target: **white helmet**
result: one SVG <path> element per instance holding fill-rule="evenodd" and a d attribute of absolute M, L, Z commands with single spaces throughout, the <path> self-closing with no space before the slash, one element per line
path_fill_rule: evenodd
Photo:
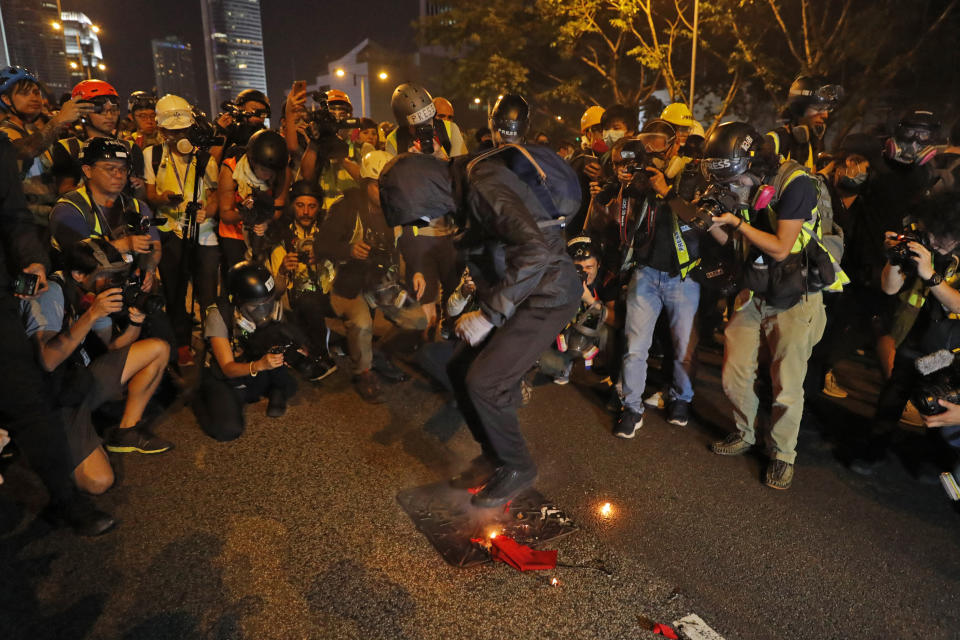
<path fill-rule="evenodd" d="M 378 179 L 384 167 L 393 157 L 390 153 L 380 150 L 374 150 L 365 154 L 362 159 L 361 174 L 361 178 Z"/>
<path fill-rule="evenodd" d="M 156 104 L 157 123 L 159 127 L 170 130 L 178 130 L 187 128 L 193 125 L 195 121 L 190 104 L 184 99 L 176 95 L 168 94 L 158 100 Z"/>

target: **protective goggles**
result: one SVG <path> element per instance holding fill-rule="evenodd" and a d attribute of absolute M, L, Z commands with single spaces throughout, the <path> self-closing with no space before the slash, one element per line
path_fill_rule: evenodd
<path fill-rule="evenodd" d="M 244 118 L 266 118 L 270 116 L 270 111 L 266 109 L 258 109 L 251 111 L 245 111 L 241 113 Z"/>
<path fill-rule="evenodd" d="M 844 96 L 844 92 L 841 85 L 831 84 L 833 85 L 825 85 L 814 90 L 802 90 L 793 95 L 807 97 L 813 99 L 813 106 L 816 106 L 831 110 L 835 109 Z"/>
<path fill-rule="evenodd" d="M 119 112 L 119 102 L 110 96 L 96 96 L 87 101 L 93 104 L 93 113 L 101 114 L 107 111 L 115 111 Z"/>
<path fill-rule="evenodd" d="M 906 126 L 897 128 L 896 137 L 898 141 L 905 142 L 917 142 L 923 144 L 929 143 L 933 138 L 933 133 L 930 129 L 925 127 Z"/>

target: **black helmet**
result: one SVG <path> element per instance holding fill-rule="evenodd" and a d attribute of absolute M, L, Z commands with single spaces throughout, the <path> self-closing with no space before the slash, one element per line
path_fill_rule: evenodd
<path fill-rule="evenodd" d="M 261 103 L 265 105 L 268 111 L 268 115 L 269 117 L 270 103 L 266 95 L 262 91 L 255 89 L 245 89 L 238 94 L 234 102 L 238 108 L 242 108 L 242 105 L 246 102 L 253 101 Z"/>
<path fill-rule="evenodd" d="M 725 182 L 746 172 L 759 154 L 762 141 L 760 136 L 752 126 L 743 122 L 727 122 L 716 127 L 705 142 L 701 167 L 705 177 L 709 180 Z"/>
<path fill-rule="evenodd" d="M 240 261 L 229 269 L 227 277 L 227 288 L 229 301 L 236 306 L 247 305 L 255 305 L 274 301 L 276 287 L 272 276 L 264 265 L 248 261 Z"/>
<path fill-rule="evenodd" d="M 529 127 L 529 106 L 526 100 L 518 94 L 505 94 L 500 97 L 495 104 L 489 118 L 489 125 L 492 131 L 497 132 L 504 143 L 519 143 L 523 141 Z"/>
<path fill-rule="evenodd" d="M 413 225 L 422 223 L 454 212 L 453 180 L 450 168 L 450 162 L 426 154 L 401 154 L 389 162 L 382 170 L 379 180 L 379 187 L 381 206 L 388 225 L 393 226 Z"/>
<path fill-rule="evenodd" d="M 323 190 L 313 182 L 302 179 L 295 182 L 291 187 L 289 193 L 288 202 L 292 204 L 298 197 L 307 196 L 315 198 L 322 205 L 324 197 Z"/>
<path fill-rule="evenodd" d="M 894 135 L 898 141 L 915 141 L 925 144 L 932 144 L 941 127 L 941 122 L 930 110 L 910 110 L 903 114 L 898 122 Z"/>
<path fill-rule="evenodd" d="M 133 114 L 138 110 L 149 109 L 155 109 L 157 100 L 156 96 L 145 91 L 139 90 L 131 93 L 128 99 L 128 113 Z"/>
<path fill-rule="evenodd" d="M 104 137 L 97 137 L 92 139 L 81 147 L 79 158 L 81 165 L 92 165 L 98 161 L 105 160 L 121 160 L 125 162 L 129 165 L 130 161 L 130 154 L 128 148 L 122 143 L 116 139 Z"/>
<path fill-rule="evenodd" d="M 282 135 L 269 129 L 261 129 L 251 136 L 246 147 L 246 154 L 250 162 L 281 172 L 286 168 L 288 161 L 288 151 L 286 142 Z"/>
<path fill-rule="evenodd" d="M 574 261 L 584 261 L 592 258 L 599 259 L 599 253 L 590 236 L 577 236 L 568 241 L 567 246 L 567 252 Z"/>
<path fill-rule="evenodd" d="M 437 112 L 431 96 L 425 88 L 411 83 L 405 83 L 396 87 L 391 99 L 391 107 L 398 124 L 419 125 L 430 121 Z"/>
<path fill-rule="evenodd" d="M 818 106 L 829 111 L 835 110 L 843 96 L 843 88 L 839 85 L 829 84 L 822 78 L 800 75 L 792 83 L 788 92 L 788 114 L 795 119 L 801 119 L 809 106 Z"/>

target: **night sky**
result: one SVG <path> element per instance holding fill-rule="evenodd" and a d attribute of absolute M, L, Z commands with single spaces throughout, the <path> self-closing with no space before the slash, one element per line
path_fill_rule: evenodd
<path fill-rule="evenodd" d="M 262 18 L 269 97 L 277 109 L 285 91 L 295 78 L 312 82 L 317 74 L 326 71 L 326 62 L 342 56 L 366 36 L 386 46 L 402 50 L 411 50 L 415 47 L 410 22 L 418 16 L 418 0 L 367 0 L 363 2 L 339 1 L 262 0 Z M 148 90 L 154 85 L 150 39 L 176 35 L 193 44 L 194 62 L 201 108 L 207 106 L 207 83 L 199 0 L 62 0 L 62 9 L 82 11 L 104 30 L 100 34 L 109 79 L 124 97 L 137 88 Z"/>

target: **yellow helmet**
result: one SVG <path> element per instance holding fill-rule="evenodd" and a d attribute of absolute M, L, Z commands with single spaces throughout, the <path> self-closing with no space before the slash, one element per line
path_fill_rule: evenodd
<path fill-rule="evenodd" d="M 581 118 L 580 125 L 580 129 L 581 133 L 585 132 L 594 125 L 599 125 L 605 112 L 605 108 L 595 105 L 586 109 Z"/>
<path fill-rule="evenodd" d="M 691 111 L 685 103 L 678 102 L 667 105 L 659 117 L 676 126 L 683 127 L 690 127 L 694 125 L 695 120 Z"/>
<path fill-rule="evenodd" d="M 689 132 L 689 136 L 698 136 L 705 139 L 705 131 L 703 127 L 699 121 L 694 120 Z"/>

